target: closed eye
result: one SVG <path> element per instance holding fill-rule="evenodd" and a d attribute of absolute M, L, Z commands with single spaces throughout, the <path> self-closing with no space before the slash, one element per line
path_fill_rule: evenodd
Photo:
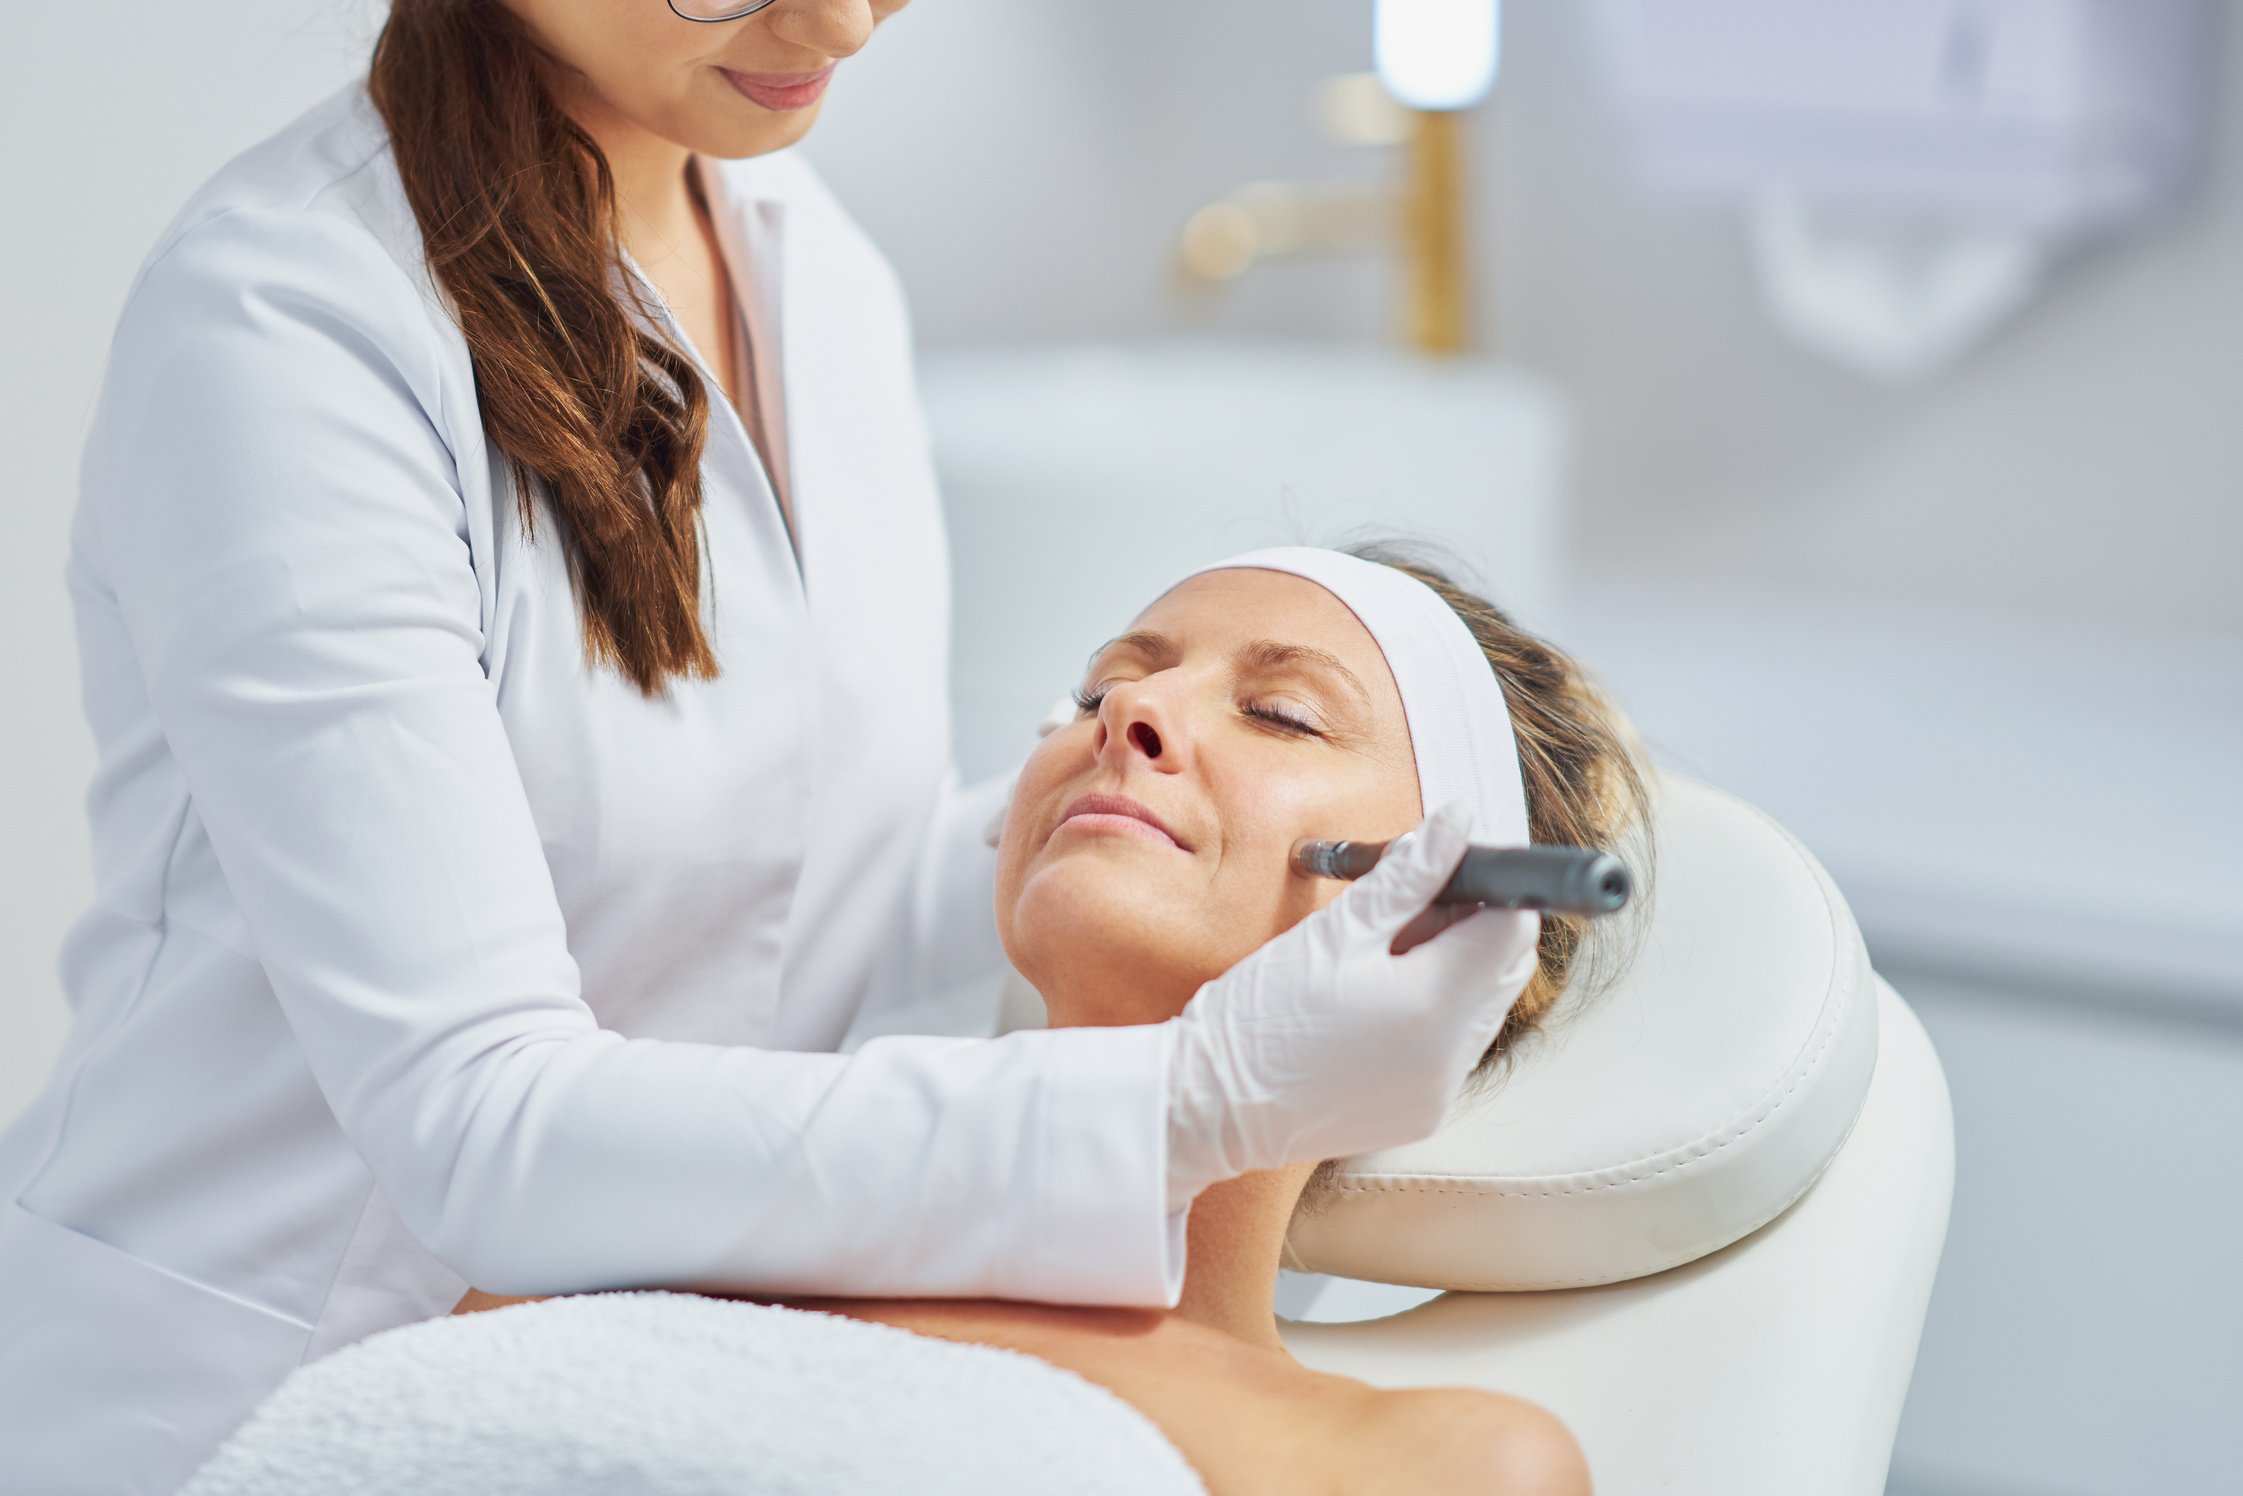
<path fill-rule="evenodd" d="M 1259 703 L 1250 703 L 1241 708 L 1246 715 L 1268 723 L 1281 729 L 1312 737 L 1322 737 L 1323 733 L 1312 723 L 1305 719 Z"/>

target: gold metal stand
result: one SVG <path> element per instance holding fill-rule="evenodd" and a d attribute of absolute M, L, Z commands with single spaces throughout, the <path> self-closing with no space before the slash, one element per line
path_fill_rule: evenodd
<path fill-rule="evenodd" d="M 1330 80 L 1319 90 L 1319 116 L 1325 138 L 1350 145 L 1401 150 L 1402 180 L 1261 181 L 1246 183 L 1191 215 L 1177 243 L 1174 265 L 1179 290 L 1201 297 L 1271 259 L 1367 252 L 1399 253 L 1402 261 L 1401 341 L 1426 354 L 1443 357 L 1467 351 L 1473 343 L 1473 310 L 1466 237 L 1470 213 L 1466 153 L 1470 111 L 1420 111 L 1403 106 L 1387 93 L 1375 74 L 1356 74 Z"/>
<path fill-rule="evenodd" d="M 1469 282 L 1465 238 L 1465 111 L 1420 111 L 1409 145 L 1408 175 L 1401 199 L 1401 236 L 1406 268 L 1406 335 L 1411 345 L 1427 353 L 1450 354 L 1464 351 L 1470 344 Z"/>

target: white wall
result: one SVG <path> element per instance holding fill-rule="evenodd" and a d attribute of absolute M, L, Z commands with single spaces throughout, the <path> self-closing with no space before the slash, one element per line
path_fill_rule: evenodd
<path fill-rule="evenodd" d="M 1502 223 L 1497 262 L 1511 315 L 1506 341 L 1522 358 L 1556 372 L 1582 402 L 1584 541 L 1594 555 L 1724 576 L 2113 622 L 2209 628 L 2243 637 L 2243 591 L 2232 578 L 2243 549 L 2243 436 L 2230 396 L 2243 372 L 2243 26 L 2228 24 L 2218 39 L 2222 93 L 2206 193 L 2174 223 L 2076 264 L 2021 320 L 1948 377 L 1907 393 L 1887 393 L 1792 350 L 1759 317 L 1738 228 L 1716 212 L 1646 203 L 1626 180 L 1596 92 L 1577 12 L 1566 0 L 1523 0 L 1513 6 L 1517 63 L 1494 125 Z"/>
<path fill-rule="evenodd" d="M 0 70 L 0 199 L 10 206 L 0 245 L 0 343 L 10 354 L 0 372 L 0 450 L 8 453 L 10 543 L 0 547 L 0 637 L 12 642 L 0 664 L 8 730 L 0 734 L 0 1120 L 13 1115 L 44 1072 L 64 1028 L 55 956 L 63 929 L 91 893 L 82 800 L 92 757 L 78 703 L 75 651 L 61 576 L 81 438 L 116 315 L 139 260 L 183 201 L 222 161 L 292 117 L 362 66 L 372 10 L 360 0 L 223 0 L 219 3 L 117 0 L 101 5 L 31 4 L 10 15 Z"/>
<path fill-rule="evenodd" d="M 2243 355 L 2243 24 L 2218 37 L 2224 91 L 2207 192 L 2174 223 L 2073 265 L 2026 316 L 1949 377 L 1907 393 L 1886 392 L 1793 350 L 1760 317 L 1738 225 L 1718 211 L 1648 202 L 1631 179 L 1604 109 L 1580 0 L 1508 0 L 1505 73 L 1479 129 L 1480 266 L 1496 346 L 1565 382 L 1577 404 L 1584 559 L 1687 568 L 1699 575 L 2243 636 L 2243 427 L 2232 411 Z M 1367 2 L 1304 7 L 1287 0 L 1156 0 L 1069 9 L 1077 22 L 1021 71 L 1013 36 L 1050 33 L 1052 8 L 1022 0 L 920 0 L 856 67 L 861 109 L 842 90 L 809 150 L 902 268 L 930 343 L 1072 336 L 1127 337 L 1185 327 L 1387 337 L 1395 287 L 1390 267 L 1371 263 L 1272 265 L 1204 314 L 1169 294 L 1162 269 L 1175 231 L 1192 208 L 1255 176 L 1375 175 L 1390 169 L 1377 153 L 1341 151 L 1313 138 L 1308 93 L 1322 76 L 1368 67 Z M 884 113 L 893 102 L 911 122 L 907 138 Z"/>

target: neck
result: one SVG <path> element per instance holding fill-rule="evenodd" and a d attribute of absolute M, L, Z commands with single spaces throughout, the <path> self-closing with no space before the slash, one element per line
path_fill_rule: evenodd
<path fill-rule="evenodd" d="M 1248 1174 L 1210 1186 L 1195 1200 L 1189 1216 L 1187 1272 L 1176 1314 L 1266 1350 L 1286 1353 L 1275 1324 L 1274 1291 L 1285 1237 L 1294 1209 L 1315 1164 L 1306 1163 L 1275 1170 Z"/>
<path fill-rule="evenodd" d="M 570 112 L 604 154 L 614 185 L 621 243 L 643 268 L 666 260 L 697 233 L 695 209 L 687 175 L 692 153 L 685 147 L 642 128 L 596 100 L 579 98 L 569 101 Z"/>
<path fill-rule="evenodd" d="M 1187 1270 L 1175 1314 L 1262 1349 L 1288 1355 L 1278 1334 L 1274 1302 L 1276 1281 L 1286 1234 L 1300 1196 L 1316 1166 L 1313 1161 L 1239 1176 L 1207 1187 L 1193 1202 L 1187 1221 Z M 1083 958 L 1072 962 L 1066 973 L 1044 973 L 1045 1011 L 1073 1023 L 1125 1022 L 1120 1013 L 1181 1012 L 1204 977 L 1194 972 L 1168 977 L 1147 970 L 1143 960 Z M 1096 974 L 1127 971 L 1127 979 L 1101 983 Z"/>

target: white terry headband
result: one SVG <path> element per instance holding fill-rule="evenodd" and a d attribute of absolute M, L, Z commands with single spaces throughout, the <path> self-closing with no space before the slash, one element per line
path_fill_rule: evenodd
<path fill-rule="evenodd" d="M 1473 840 L 1499 846 L 1527 845 L 1531 840 L 1522 777 L 1511 718 L 1499 679 L 1463 620 L 1427 585 L 1398 569 L 1333 550 L 1313 547 L 1278 547 L 1247 552 L 1188 574 L 1231 569 L 1264 569 L 1297 575 L 1320 585 L 1353 611 L 1383 651 L 1403 702 L 1425 813 L 1459 799 L 1471 806 Z"/>

